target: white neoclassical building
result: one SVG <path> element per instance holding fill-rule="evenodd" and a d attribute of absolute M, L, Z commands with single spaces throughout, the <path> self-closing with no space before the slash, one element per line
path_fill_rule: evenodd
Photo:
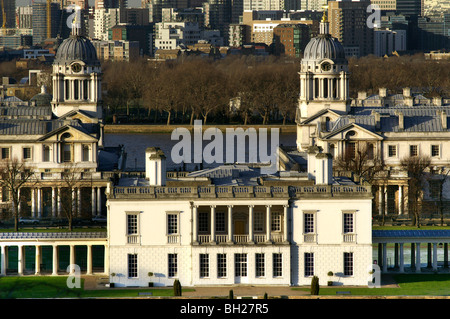
<path fill-rule="evenodd" d="M 148 286 L 149 281 L 158 286 L 171 286 L 176 278 L 185 286 L 250 284 L 255 285 L 309 285 L 313 275 L 319 276 L 322 285 L 329 280 L 348 285 L 367 285 L 368 269 L 372 263 L 371 218 L 371 186 L 358 185 L 345 178 L 337 179 L 332 177 L 330 155 L 312 149 L 308 157 L 309 172 L 301 173 L 293 171 L 268 175 L 261 174 L 259 169 L 243 165 L 226 165 L 191 173 L 179 172 L 165 173 L 165 157 L 159 148 L 149 148 L 146 153 L 146 176 L 141 178 L 122 178 L 108 189 L 108 230 L 111 282 L 118 286 Z M 328 271 L 335 273 L 334 277 L 328 278 Z"/>
<path fill-rule="evenodd" d="M 444 208 L 448 214 L 450 183 L 446 177 L 449 170 L 450 158 L 449 159 L 450 135 L 448 129 L 448 115 L 450 111 L 450 99 L 439 97 L 427 97 L 408 88 L 404 88 L 401 93 L 389 92 L 384 88 L 380 88 L 378 94 L 368 96 L 366 92 L 359 92 L 358 97 L 352 99 L 349 95 L 349 76 L 348 65 L 342 45 L 328 33 L 328 22 L 323 22 L 320 28 L 320 34 L 307 45 L 301 62 L 300 79 L 300 94 L 296 117 L 297 129 L 297 150 L 305 153 L 309 147 L 315 145 L 332 154 L 335 159 L 347 156 L 355 157 L 359 148 L 366 147 L 368 156 L 368 165 L 372 159 L 380 159 L 385 169 L 377 174 L 373 182 L 374 195 L 374 210 L 379 214 L 390 214 L 407 216 L 409 211 L 409 196 L 408 174 L 401 166 L 401 159 L 425 155 L 431 157 L 431 167 L 425 172 L 428 174 L 423 193 L 424 213 L 433 214 L 439 213 L 440 197 L 444 199 Z M 444 180 L 444 192 L 440 192 L 439 185 Z"/>
<path fill-rule="evenodd" d="M 106 199 L 104 193 L 107 183 L 113 175 L 113 170 L 122 169 L 124 156 L 122 148 L 105 148 L 103 142 L 103 108 L 101 94 L 101 67 L 94 47 L 88 39 L 79 35 L 77 29 L 73 29 L 73 34 L 62 42 L 57 51 L 53 65 L 52 82 L 52 95 L 43 87 L 41 93 L 33 97 L 31 106 L 9 106 L 0 108 L 0 160 L 16 159 L 24 164 L 35 173 L 32 182 L 23 185 L 20 191 L 20 215 L 24 217 L 46 218 L 65 217 L 61 209 L 61 192 L 66 186 L 63 181 L 63 174 L 72 169 L 78 176 L 79 183 L 72 190 L 74 206 L 79 217 L 88 217 L 106 213 L 105 208 Z M 3 190 L 0 206 L 5 214 L 10 209 L 11 203 L 7 188 Z"/>

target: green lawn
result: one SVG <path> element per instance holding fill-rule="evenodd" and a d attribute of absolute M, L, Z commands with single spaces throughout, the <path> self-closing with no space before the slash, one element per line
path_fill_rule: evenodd
<path fill-rule="evenodd" d="M 0 277 L 0 299 L 29 298 L 78 298 L 101 297 L 138 297 L 138 292 L 151 292 L 153 296 L 173 296 L 173 290 L 171 287 L 167 288 L 153 288 L 137 289 L 115 288 L 100 290 L 85 290 L 82 288 L 68 288 L 66 283 L 67 277 L 49 277 L 51 276 L 33 277 Z M 338 287 L 320 287 L 320 295 L 336 295 L 336 291 L 350 291 L 352 296 L 450 296 L 450 274 L 404 274 L 400 275 L 393 275 L 400 288 L 360 288 Z M 294 290 L 300 290 L 309 292 L 309 288 L 291 288 Z"/>
<path fill-rule="evenodd" d="M 392 276 L 399 286 L 398 288 L 359 288 L 337 287 L 321 287 L 319 293 L 321 295 L 336 295 L 336 291 L 350 291 L 351 295 L 362 296 L 450 296 L 450 274 L 400 274 Z M 301 289 L 306 291 L 307 289 Z"/>
<path fill-rule="evenodd" d="M 173 296 L 173 290 L 171 287 L 166 289 L 156 288 L 158 289 L 132 289 L 114 288 L 102 290 L 85 290 L 82 288 L 68 288 L 66 283 L 67 277 L 0 277 L 0 299 L 31 298 L 77 298 L 100 297 L 138 297 L 138 292 L 152 292 L 152 296 Z M 81 281 L 81 287 L 83 287 L 83 278 Z"/>

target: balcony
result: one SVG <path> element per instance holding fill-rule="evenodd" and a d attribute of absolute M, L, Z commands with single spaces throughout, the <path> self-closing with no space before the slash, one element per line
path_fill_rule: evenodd
<path fill-rule="evenodd" d="M 356 234 L 350 233 L 347 233 L 343 234 L 343 242 L 348 243 L 352 243 L 356 242 Z"/>
<path fill-rule="evenodd" d="M 138 235 L 127 235 L 127 243 L 130 244 L 140 244 L 140 236 Z"/>

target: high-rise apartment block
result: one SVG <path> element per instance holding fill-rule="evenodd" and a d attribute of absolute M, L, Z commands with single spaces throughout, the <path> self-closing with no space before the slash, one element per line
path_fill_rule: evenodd
<path fill-rule="evenodd" d="M 280 24 L 273 29 L 274 43 L 274 50 L 276 55 L 282 55 L 299 58 L 302 55 L 303 51 L 310 40 L 310 29 L 308 25 L 302 24 Z"/>
<path fill-rule="evenodd" d="M 377 56 L 391 55 L 393 52 L 397 52 L 406 51 L 406 45 L 407 41 L 406 34 L 406 30 L 391 30 L 388 29 L 384 30 L 374 30 L 374 54 Z"/>
<path fill-rule="evenodd" d="M 359 1 L 344 0 L 342 1 L 328 1 L 328 19 L 330 26 L 330 33 L 333 37 L 337 38 L 344 47 L 347 56 L 364 56 L 369 54 L 373 54 L 373 28 L 369 27 L 367 23 L 370 13 L 367 9 L 371 2 L 367 0 Z"/>

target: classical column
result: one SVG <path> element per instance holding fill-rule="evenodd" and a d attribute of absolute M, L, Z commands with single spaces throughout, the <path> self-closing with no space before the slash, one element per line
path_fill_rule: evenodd
<path fill-rule="evenodd" d="M 24 246 L 20 245 L 18 247 L 18 274 L 19 276 L 23 275 L 23 267 L 24 263 L 23 260 L 24 256 L 23 251 L 23 247 Z"/>
<path fill-rule="evenodd" d="M 91 200 L 91 208 L 92 216 L 95 216 L 96 214 L 96 198 L 95 187 L 92 187 Z"/>
<path fill-rule="evenodd" d="M 283 206 L 284 208 L 284 231 L 283 229 L 284 242 L 288 242 L 288 213 L 289 205 L 285 205 Z"/>
<path fill-rule="evenodd" d="M 82 208 L 81 204 L 82 206 L 81 193 L 81 187 L 78 187 L 77 190 L 77 213 L 80 218 L 82 214 L 81 208 Z"/>
<path fill-rule="evenodd" d="M 52 187 L 52 216 L 55 217 L 57 216 L 56 198 L 56 188 L 54 187 Z"/>
<path fill-rule="evenodd" d="M 398 207 L 399 215 L 402 215 L 403 213 L 403 186 L 401 185 L 399 185 L 399 190 L 398 197 L 399 195 Z"/>
<path fill-rule="evenodd" d="M 41 247 L 40 245 L 36 245 L 35 248 L 35 275 L 39 275 L 40 273 L 41 255 Z"/>
<path fill-rule="evenodd" d="M 41 218 L 42 216 L 42 188 L 38 187 L 37 190 L 37 200 L 38 206 L 37 208 L 38 218 Z"/>
<path fill-rule="evenodd" d="M 387 243 L 383 243 L 383 272 L 387 272 Z"/>
<path fill-rule="evenodd" d="M 433 258 L 432 267 L 434 271 L 437 271 L 437 243 L 433 243 Z"/>
<path fill-rule="evenodd" d="M 75 245 L 70 245 L 70 264 L 69 262 L 70 269 L 69 273 L 73 273 L 75 269 L 74 270 L 75 260 Z"/>
<path fill-rule="evenodd" d="M 211 220 L 211 224 L 210 226 L 211 230 L 210 234 L 211 236 L 210 241 L 211 243 L 215 243 L 215 210 L 216 206 L 215 205 L 211 205 L 210 208 Z"/>
<path fill-rule="evenodd" d="M 421 266 L 420 249 L 420 243 L 416 243 L 416 272 L 420 272 L 421 270 Z"/>
<path fill-rule="evenodd" d="M 35 190 L 33 187 L 31 190 L 31 205 L 32 215 L 35 219 L 36 215 L 36 211 L 35 196 Z"/>
<path fill-rule="evenodd" d="M 415 266 L 415 243 L 411 243 L 411 271 Z"/>
<path fill-rule="evenodd" d="M 383 213 L 383 199 L 384 187 L 385 186 L 381 185 L 378 187 L 379 197 L 379 215 L 382 215 Z"/>
<path fill-rule="evenodd" d="M 400 243 L 400 254 L 399 252 L 400 256 L 399 255 L 400 259 L 399 272 L 403 273 L 404 271 L 404 256 L 403 243 Z"/>
<path fill-rule="evenodd" d="M 198 215 L 198 207 L 197 205 L 193 205 L 192 207 L 193 211 L 192 221 L 193 231 L 193 243 L 196 244 L 198 243 L 198 221 L 197 223 Z"/>
<path fill-rule="evenodd" d="M 62 188 L 58 187 L 57 194 L 57 206 L 58 216 L 60 217 L 62 212 L 61 201 L 61 189 Z"/>
<path fill-rule="evenodd" d="M 97 202 L 96 200 L 97 206 L 97 215 L 100 215 L 101 213 L 101 187 L 98 187 L 97 190 Z"/>
<path fill-rule="evenodd" d="M 266 242 L 271 242 L 271 209 L 271 205 L 266 205 Z"/>
<path fill-rule="evenodd" d="M 249 226 L 248 230 L 249 236 L 248 242 L 251 243 L 253 243 L 253 237 L 254 239 L 253 232 L 254 226 L 253 228 L 254 220 L 254 205 L 248 205 L 249 211 Z"/>
<path fill-rule="evenodd" d="M 228 205 L 228 241 L 229 243 L 233 243 L 233 236 L 232 219 L 232 211 L 233 207 L 232 205 Z"/>
<path fill-rule="evenodd" d="M 72 188 L 71 193 L 72 209 L 72 216 L 76 216 L 76 199 L 75 201 L 76 196 L 76 192 L 75 188 Z"/>
<path fill-rule="evenodd" d="M 57 245 L 53 245 L 53 250 L 52 267 L 52 275 L 57 275 L 58 273 L 58 247 Z"/>
<path fill-rule="evenodd" d="M 384 186 L 384 193 L 385 203 L 384 201 L 385 207 L 385 215 L 389 214 L 388 213 L 388 187 L 390 186 L 386 186 L 385 188 Z"/>
<path fill-rule="evenodd" d="M 92 273 L 92 245 L 87 245 L 87 270 L 86 274 L 89 275 L 93 274 Z"/>
<path fill-rule="evenodd" d="M 6 259 L 6 246 L 2 245 L 1 248 L 1 275 L 5 276 L 6 274 L 6 264 L 7 266 Z"/>
<path fill-rule="evenodd" d="M 408 215 L 409 213 L 409 194 L 408 196 L 409 191 L 408 186 L 404 186 L 404 192 L 403 190 L 404 196 L 404 208 L 403 210 L 405 215 Z"/>

